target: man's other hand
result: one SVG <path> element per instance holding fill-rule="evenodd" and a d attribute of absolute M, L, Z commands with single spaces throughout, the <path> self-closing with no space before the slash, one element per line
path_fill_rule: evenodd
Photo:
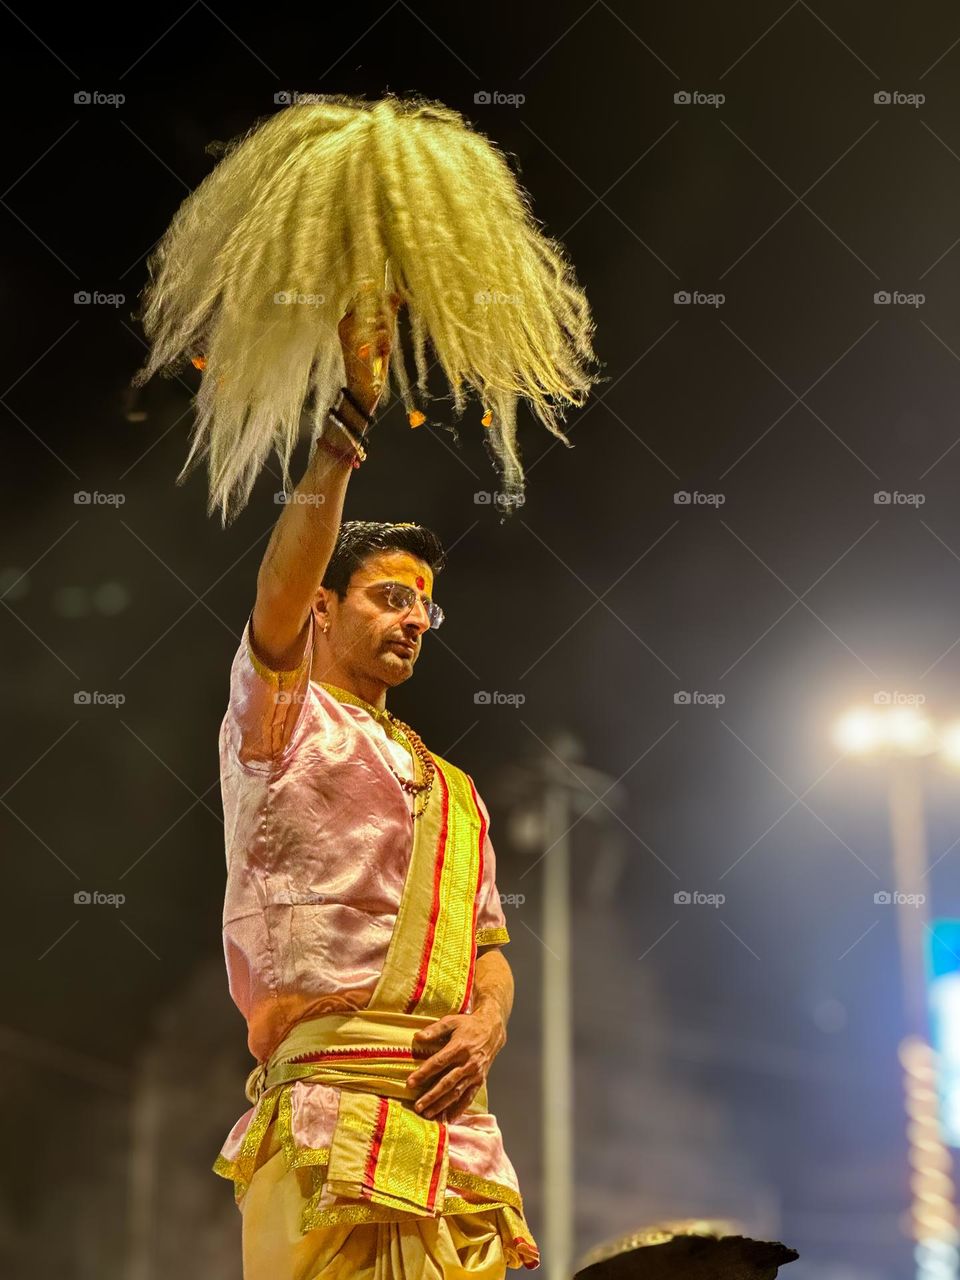
<path fill-rule="evenodd" d="M 448 1015 L 413 1034 L 414 1055 L 428 1054 L 427 1060 L 407 1078 L 407 1086 L 414 1089 L 433 1083 L 418 1099 L 414 1107 L 423 1117 L 450 1122 L 466 1111 L 484 1082 L 494 1058 L 506 1042 L 506 1033 L 501 1012 L 492 1000 L 469 1014 Z"/>

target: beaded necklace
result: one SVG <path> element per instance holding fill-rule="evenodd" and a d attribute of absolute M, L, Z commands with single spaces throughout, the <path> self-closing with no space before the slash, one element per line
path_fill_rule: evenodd
<path fill-rule="evenodd" d="M 419 818 L 426 808 L 436 771 L 436 766 L 430 753 L 415 730 L 390 712 L 377 707 L 349 691 L 323 681 L 317 682 L 339 701 L 358 706 L 370 714 L 385 730 L 390 738 L 406 748 L 413 757 L 415 765 L 419 765 L 421 781 L 410 780 L 402 777 L 388 761 L 388 766 L 404 791 L 418 797 L 419 808 L 414 807 L 413 820 Z"/>

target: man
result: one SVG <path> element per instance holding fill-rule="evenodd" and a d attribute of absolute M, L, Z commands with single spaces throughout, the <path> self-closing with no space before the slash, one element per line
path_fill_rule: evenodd
<path fill-rule="evenodd" d="M 382 298 L 375 338 L 361 343 L 353 307 L 339 324 L 348 385 L 298 487 L 277 522 L 258 575 L 256 600 L 231 669 L 230 703 L 219 736 L 228 872 L 224 916 L 224 948 L 232 996 L 247 1020 L 249 1048 L 259 1062 L 247 1082 L 251 1107 L 229 1134 L 213 1168 L 233 1182 L 243 1216 L 244 1280 L 312 1280 L 316 1277 L 464 1277 L 502 1280 L 507 1267 L 537 1267 L 539 1255 L 495 1118 L 487 1111 L 486 1076 L 504 1042 L 513 996 L 512 974 L 499 946 L 509 940 L 497 890 L 488 814 L 468 775 L 426 749 L 415 733 L 386 710 L 386 692 L 412 675 L 424 632 L 443 620 L 432 589 L 445 557 L 436 536 L 419 526 L 341 521 L 347 480 L 364 450 L 360 439 L 377 403 L 390 347 L 384 312 L 399 305 L 397 296 Z"/>

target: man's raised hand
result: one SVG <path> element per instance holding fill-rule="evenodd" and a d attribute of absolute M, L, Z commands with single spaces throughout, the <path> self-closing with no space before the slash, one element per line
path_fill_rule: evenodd
<path fill-rule="evenodd" d="M 401 301 L 400 294 L 384 292 L 369 282 L 358 291 L 337 326 L 342 349 L 348 390 L 368 414 L 372 414 L 385 385 L 396 315 Z M 350 417 L 350 406 L 346 405 L 346 414 Z M 359 429 L 365 424 L 353 422 Z"/>

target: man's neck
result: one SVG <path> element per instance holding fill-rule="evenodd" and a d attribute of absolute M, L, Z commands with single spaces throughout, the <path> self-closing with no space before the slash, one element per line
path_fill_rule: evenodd
<path fill-rule="evenodd" d="M 315 669 L 312 678 L 320 682 L 332 685 L 348 692 L 381 710 L 386 710 L 386 694 L 388 686 L 381 681 L 373 679 L 347 671 L 335 665 Z"/>

